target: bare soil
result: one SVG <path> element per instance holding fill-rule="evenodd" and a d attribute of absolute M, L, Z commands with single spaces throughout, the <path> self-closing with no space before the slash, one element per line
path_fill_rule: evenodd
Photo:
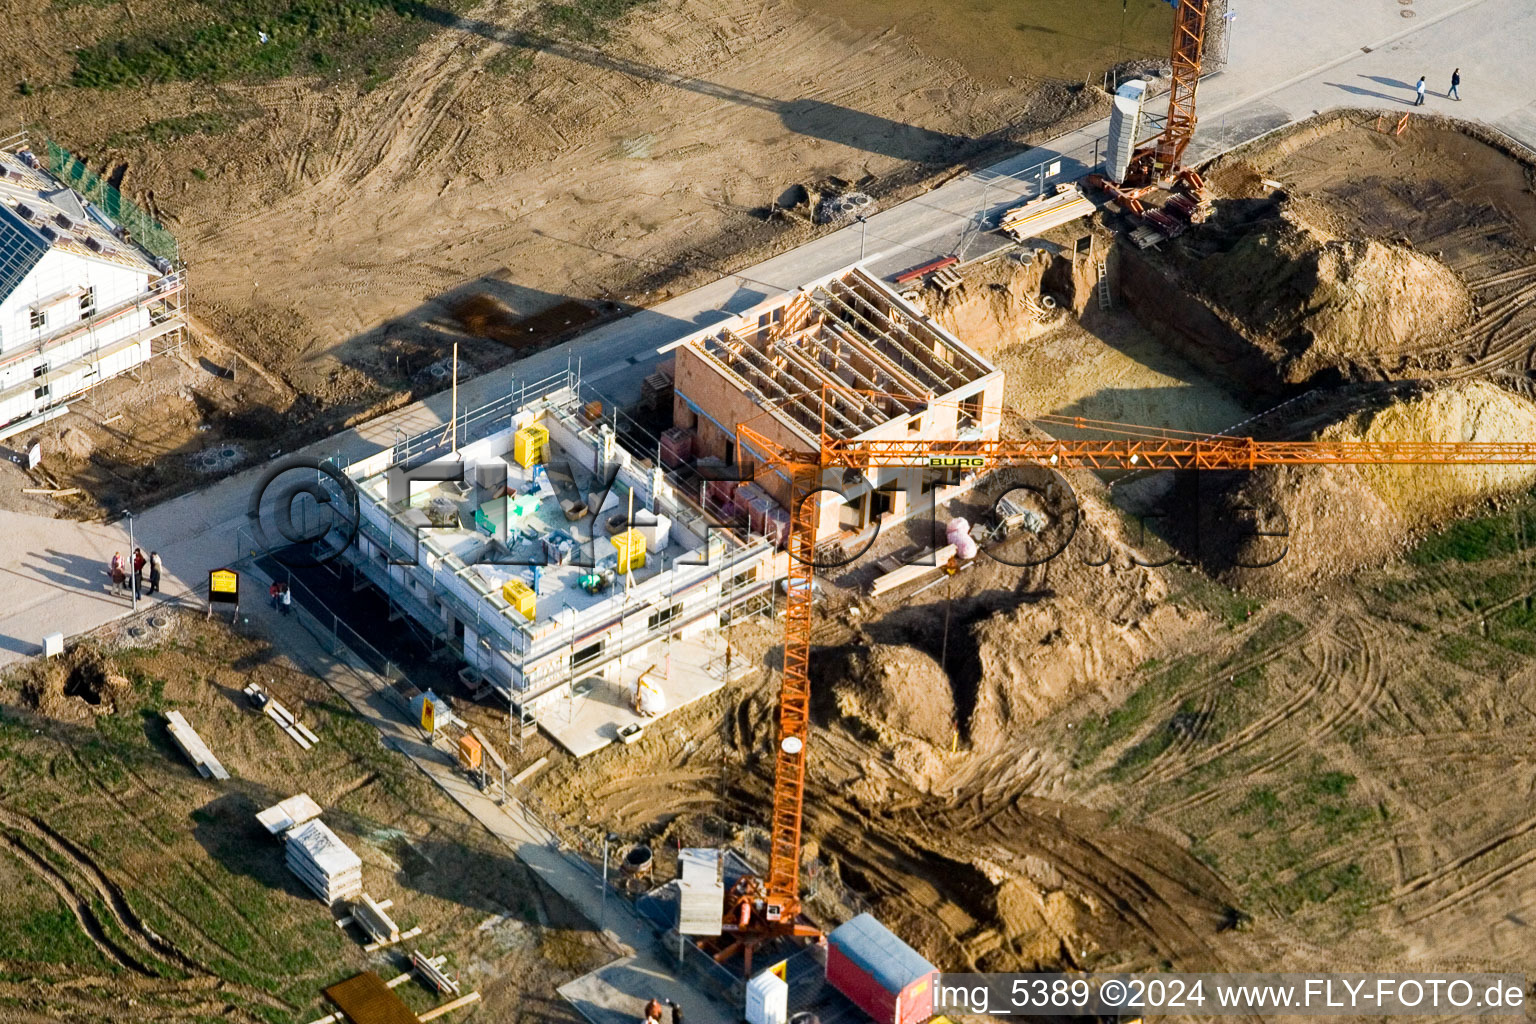
<path fill-rule="evenodd" d="M 1296 380 L 1308 379 L 1326 364 L 1347 378 L 1464 377 L 1498 370 L 1524 374 L 1536 367 L 1532 295 L 1536 293 L 1536 203 L 1532 202 L 1536 170 L 1470 125 L 1439 118 L 1420 118 L 1401 137 L 1377 131 L 1375 115 L 1348 113 L 1315 119 L 1220 158 L 1207 179 L 1219 197 L 1213 225 L 1189 232 L 1168 257 L 1175 264 L 1198 253 L 1207 242 L 1227 237 L 1225 224 L 1249 220 L 1269 221 L 1280 209 L 1299 203 L 1303 217 L 1345 245 L 1326 241 L 1312 248 L 1321 271 L 1328 246 L 1356 254 L 1353 268 L 1336 261 L 1332 277 L 1291 316 L 1353 308 L 1336 326 L 1344 328 L 1353 320 L 1364 335 L 1321 364 L 1297 366 Z M 1365 287 L 1352 295 L 1350 269 L 1368 269 Z M 1471 316 L 1464 318 L 1462 292 L 1471 297 Z M 1262 183 L 1265 179 L 1281 183 L 1283 196 Z M 1437 318 L 1432 307 L 1437 301 L 1447 305 Z M 1264 323 L 1267 311 L 1250 310 Z"/>

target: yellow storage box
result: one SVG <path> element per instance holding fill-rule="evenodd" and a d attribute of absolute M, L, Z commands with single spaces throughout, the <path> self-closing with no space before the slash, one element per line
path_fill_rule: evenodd
<path fill-rule="evenodd" d="M 536 613 L 536 595 L 531 587 L 519 580 L 510 580 L 503 585 L 502 592 L 504 599 L 529 620 L 534 620 Z"/>
<path fill-rule="evenodd" d="M 514 458 L 518 465 L 527 468 L 544 462 L 549 442 L 549 431 L 539 424 L 531 424 L 516 431 L 514 437 Z"/>
<path fill-rule="evenodd" d="M 637 529 L 631 529 L 622 533 L 613 535 L 611 539 L 617 551 L 617 572 L 621 575 L 644 567 L 646 556 L 646 541 L 644 535 Z"/>

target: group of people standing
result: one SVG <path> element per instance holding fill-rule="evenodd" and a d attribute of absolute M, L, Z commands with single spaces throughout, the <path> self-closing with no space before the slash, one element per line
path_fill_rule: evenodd
<path fill-rule="evenodd" d="M 148 568 L 149 584 L 147 595 L 153 596 L 159 592 L 163 565 L 160 555 L 154 550 L 147 557 L 141 548 L 137 547 L 133 550 L 131 563 L 123 558 L 122 552 L 115 552 L 109 564 L 109 575 L 114 589 L 127 593 L 130 589 L 134 597 L 147 596 L 143 586 L 144 572 Z"/>

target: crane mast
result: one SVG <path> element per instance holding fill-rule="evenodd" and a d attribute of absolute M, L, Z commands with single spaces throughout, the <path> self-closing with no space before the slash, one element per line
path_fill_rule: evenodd
<path fill-rule="evenodd" d="M 1182 158 L 1193 137 L 1196 125 L 1196 94 L 1199 82 L 1209 0 L 1170 0 L 1175 12 L 1171 52 L 1171 72 L 1168 111 L 1162 131 L 1133 154 L 1123 185 L 1136 187 L 1174 178 L 1182 168 Z"/>

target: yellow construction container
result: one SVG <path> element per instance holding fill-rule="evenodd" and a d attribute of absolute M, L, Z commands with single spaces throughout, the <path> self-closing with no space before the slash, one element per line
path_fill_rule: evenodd
<path fill-rule="evenodd" d="M 536 613 L 536 595 L 531 587 L 519 580 L 511 580 L 503 584 L 502 593 L 504 599 L 529 620 L 534 620 Z"/>
<path fill-rule="evenodd" d="M 622 533 L 613 535 L 611 539 L 617 551 L 618 562 L 616 571 L 621 575 L 644 567 L 646 556 L 646 541 L 644 535 L 637 529 L 631 529 Z"/>
<path fill-rule="evenodd" d="M 514 437 L 514 459 L 521 466 L 525 468 L 544 462 L 549 440 L 549 431 L 539 424 L 531 424 L 516 431 Z"/>

